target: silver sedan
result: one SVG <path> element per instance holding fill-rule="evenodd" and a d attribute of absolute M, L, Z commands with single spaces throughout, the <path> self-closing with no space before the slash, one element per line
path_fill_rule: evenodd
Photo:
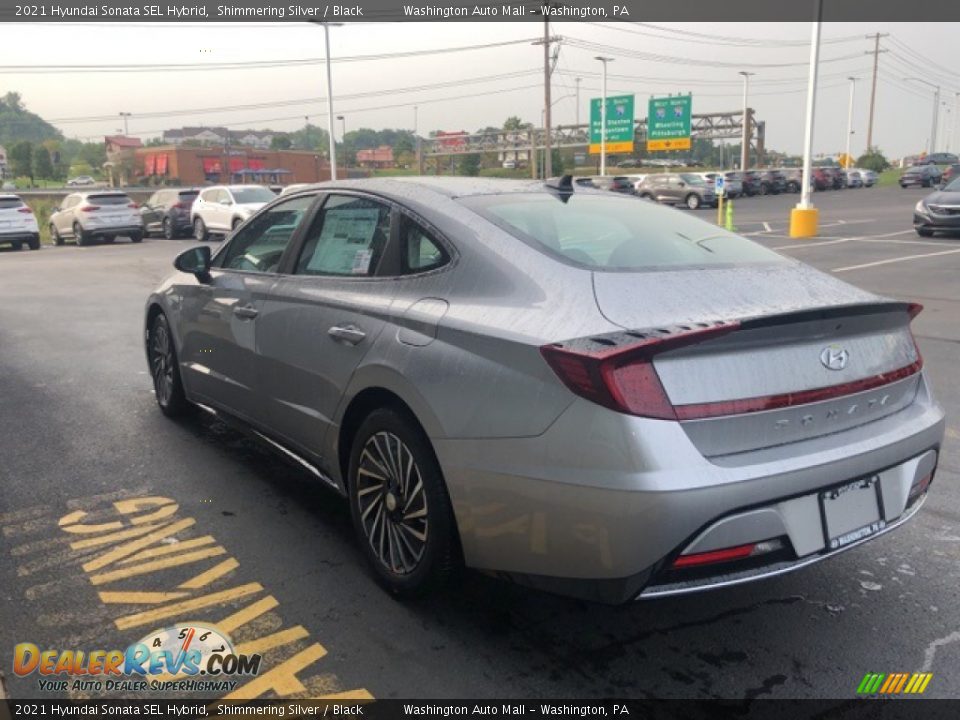
<path fill-rule="evenodd" d="M 176 259 L 176 270 L 146 301 L 145 347 L 160 409 L 171 417 L 199 407 L 247 430 L 348 498 L 357 535 L 376 578 L 396 595 L 424 592 L 464 564 L 546 590 L 610 603 L 732 585 L 793 570 L 851 548 L 900 526 L 920 508 L 936 470 L 945 416 L 932 398 L 909 323 L 921 307 L 876 296 L 675 209 L 572 185 L 569 176 L 546 183 L 444 178 L 362 180 L 311 185 L 274 200 L 251 218 L 212 256 L 208 245 L 187 250 Z"/>

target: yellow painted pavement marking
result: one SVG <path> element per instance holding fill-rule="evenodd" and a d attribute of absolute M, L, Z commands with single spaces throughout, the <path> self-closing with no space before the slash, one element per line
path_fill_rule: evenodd
<path fill-rule="evenodd" d="M 178 586 L 183 589 L 197 589 L 206 586 L 237 568 L 239 564 L 233 557 L 228 559 L 199 574 Z"/>
<path fill-rule="evenodd" d="M 165 619 L 192 612 L 198 609 L 232 601 L 262 591 L 263 587 L 258 583 L 250 583 L 222 591 L 154 609 L 118 618 L 115 623 L 118 629 L 123 630 L 154 623 Z"/>
<path fill-rule="evenodd" d="M 294 627 L 274 633 L 240 645 L 235 646 L 234 650 L 236 654 L 244 654 L 248 655 L 257 654 L 261 654 L 271 649 L 294 642 L 297 640 L 308 637 L 309 633 L 306 629 L 299 625 Z"/>
<path fill-rule="evenodd" d="M 102 591 L 98 593 L 102 602 L 116 604 L 154 604 L 167 602 L 189 596 L 189 593 L 183 592 L 163 592 L 141 591 Z"/>
<path fill-rule="evenodd" d="M 228 634 L 239 628 L 265 613 L 277 607 L 279 602 L 272 596 L 268 596 L 261 599 L 237 612 L 232 614 L 223 620 L 214 625 Z"/>
<path fill-rule="evenodd" d="M 270 690 L 281 696 L 304 692 L 305 688 L 296 673 L 325 656 L 328 652 L 320 644 L 315 643 L 273 668 L 225 696 L 223 700 L 240 699 L 250 699 L 262 696 Z"/>
<path fill-rule="evenodd" d="M 119 500 L 113 504 L 120 514 L 128 515 L 146 507 L 159 506 L 161 507 L 152 514 L 136 517 L 131 519 L 132 524 L 137 525 L 168 517 L 176 512 L 180 505 L 169 498 L 153 496 Z"/>
<path fill-rule="evenodd" d="M 90 577 L 92 584 L 97 585 L 173 567 L 192 563 L 208 558 L 226 554 L 224 547 L 216 546 L 181 555 L 170 557 L 94 575 Z M 197 587 L 184 584 L 181 588 Z"/>
<path fill-rule="evenodd" d="M 189 550 L 206 545 L 215 543 L 215 539 L 210 535 L 200 537 L 191 539 L 162 545 L 158 547 L 144 550 L 120 561 L 118 564 L 123 565 L 129 564 L 157 557 Z"/>
<path fill-rule="evenodd" d="M 101 545 L 113 543 L 133 537 L 139 537 L 157 528 L 163 527 L 163 523 L 158 525 L 146 526 L 86 539 L 77 541 L 70 544 L 72 548 L 78 550 L 94 547 Z"/>
<path fill-rule="evenodd" d="M 166 526 L 143 537 L 116 547 L 104 554 L 84 564 L 83 569 L 88 572 L 102 568 L 120 559 L 128 556 L 146 547 L 195 524 L 195 519 L 187 518 Z"/>
<path fill-rule="evenodd" d="M 124 526 L 120 521 L 116 521 L 94 525 L 78 524 L 80 520 L 88 514 L 84 511 L 78 510 L 60 518 L 58 525 L 66 532 L 81 534 L 92 534 L 120 529 Z"/>

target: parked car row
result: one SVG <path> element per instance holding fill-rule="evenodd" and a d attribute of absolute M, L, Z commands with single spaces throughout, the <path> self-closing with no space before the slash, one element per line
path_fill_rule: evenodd
<path fill-rule="evenodd" d="M 25 243 L 32 251 L 40 248 L 40 237 L 38 224 L 32 209 L 27 206 L 20 197 L 14 194 L 2 193 L 0 197 L 0 245 L 10 244 L 15 250 L 20 250 Z"/>

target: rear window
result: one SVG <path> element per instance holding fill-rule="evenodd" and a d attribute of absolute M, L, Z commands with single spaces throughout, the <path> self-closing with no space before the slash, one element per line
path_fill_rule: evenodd
<path fill-rule="evenodd" d="M 18 198 L 0 198 L 0 209 L 7 209 L 18 208 L 22 206 L 23 202 Z"/>
<path fill-rule="evenodd" d="M 459 200 L 465 205 L 519 239 L 543 252 L 594 270 L 636 270 L 654 268 L 760 263 L 782 263 L 787 261 L 777 254 L 755 243 L 682 212 L 637 199 L 575 193 L 565 202 L 550 194 L 512 194 L 466 197 Z"/>
<path fill-rule="evenodd" d="M 198 195 L 198 191 L 182 191 L 178 193 L 178 197 L 182 200 L 187 201 L 191 201 L 195 200 Z"/>
<path fill-rule="evenodd" d="M 118 194 L 113 194 L 105 195 L 89 195 L 87 198 L 89 202 L 99 205 L 124 205 L 129 204 L 133 201 L 126 195 Z"/>
<path fill-rule="evenodd" d="M 251 187 L 247 188 L 235 188 L 230 190 L 237 204 L 258 203 L 265 203 L 277 198 L 273 192 L 266 188 L 258 187 Z"/>

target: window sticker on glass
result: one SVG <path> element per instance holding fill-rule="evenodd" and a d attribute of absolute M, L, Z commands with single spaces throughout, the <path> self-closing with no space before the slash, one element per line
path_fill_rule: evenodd
<path fill-rule="evenodd" d="M 367 272 L 372 254 L 370 247 L 378 224 L 380 213 L 379 208 L 334 208 L 326 212 L 321 235 L 316 249 L 307 266 L 308 270 L 344 274 L 358 274 Z M 366 259 L 364 265 L 361 257 L 359 253 L 365 253 Z"/>
<path fill-rule="evenodd" d="M 352 270 L 352 274 L 363 275 L 367 275 L 373 254 L 370 249 L 364 249 L 356 252 L 354 259 Z"/>

